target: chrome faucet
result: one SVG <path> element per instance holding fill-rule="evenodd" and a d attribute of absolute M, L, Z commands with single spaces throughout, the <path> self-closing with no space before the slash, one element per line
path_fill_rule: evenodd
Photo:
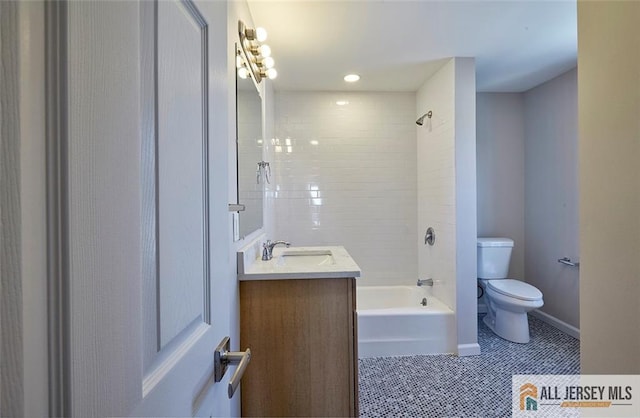
<path fill-rule="evenodd" d="M 433 286 L 433 279 L 431 278 L 427 278 L 429 279 L 418 279 L 417 282 L 417 286 L 422 286 L 424 285 L 429 286 Z"/>
<path fill-rule="evenodd" d="M 265 261 L 271 260 L 273 257 L 272 253 L 275 246 L 280 244 L 284 245 L 289 248 L 290 244 L 291 243 L 284 241 L 279 241 L 271 242 L 271 240 L 267 240 L 267 242 L 263 243 L 263 247 L 262 260 Z"/>

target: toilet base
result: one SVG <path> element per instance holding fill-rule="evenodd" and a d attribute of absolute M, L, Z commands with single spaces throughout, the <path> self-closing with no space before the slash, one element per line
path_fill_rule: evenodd
<path fill-rule="evenodd" d="M 528 318 L 527 313 L 518 313 L 506 311 L 498 308 L 495 312 L 495 318 L 488 314 L 483 318 L 483 322 L 497 335 L 502 338 L 509 341 L 519 343 L 528 343 L 530 340 Z"/>

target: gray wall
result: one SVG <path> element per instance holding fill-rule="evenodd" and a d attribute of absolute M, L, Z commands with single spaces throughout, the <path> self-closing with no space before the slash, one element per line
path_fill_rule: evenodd
<path fill-rule="evenodd" d="M 522 93 L 479 93 L 477 97 L 477 172 L 478 194 L 477 198 L 478 236 L 485 237 L 509 237 L 515 241 L 509 272 L 510 277 L 524 280 L 525 231 L 524 226 L 525 202 L 524 195 L 525 183 L 524 152 L 525 146 L 524 123 L 524 101 Z"/>
<path fill-rule="evenodd" d="M 524 93 L 480 93 L 477 99 L 478 236 L 505 236 L 514 239 L 515 245 L 509 273 L 511 277 L 527 281 L 543 292 L 545 304 L 540 310 L 545 318 L 561 326 L 569 325 L 569 331 L 576 335 L 579 327 L 579 270 L 558 263 L 557 259 L 564 257 L 579 260 L 578 227 L 577 71 L 574 69 Z"/>
<path fill-rule="evenodd" d="M 577 71 L 574 69 L 526 92 L 524 96 L 525 128 L 525 230 L 526 237 L 525 256 L 525 276 L 527 281 L 543 292 L 545 305 L 539 310 L 574 327 L 579 328 L 579 269 L 558 263 L 559 258 L 568 257 L 574 260 L 579 259 L 578 232 L 578 145 L 577 122 Z"/>
<path fill-rule="evenodd" d="M 640 303 L 640 192 L 640 178 L 638 164 L 640 157 L 640 125 L 637 118 L 640 112 L 640 29 L 637 24 L 640 13 L 640 2 L 593 2 L 579 1 L 578 6 L 578 66 L 580 157 L 580 242 L 582 262 L 580 295 L 581 315 L 581 372 L 587 374 L 640 374 Z"/>

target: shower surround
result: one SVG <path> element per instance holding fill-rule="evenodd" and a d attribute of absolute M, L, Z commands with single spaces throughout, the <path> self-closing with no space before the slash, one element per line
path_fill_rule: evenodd
<path fill-rule="evenodd" d="M 416 186 L 415 93 L 299 92 L 275 92 L 275 138 L 267 144 L 268 160 L 272 161 L 272 182 L 267 193 L 273 211 L 275 239 L 286 239 L 296 246 L 313 245 L 344 245 L 359 264 L 366 279 L 359 281 L 359 285 L 413 285 L 417 277 L 417 217 Z"/>
<path fill-rule="evenodd" d="M 275 138 L 267 141 L 266 158 L 272 162 L 273 180 L 267 191 L 267 207 L 273 220 L 273 239 L 286 239 L 296 246 L 315 245 L 344 245 L 363 270 L 357 286 L 415 286 L 417 278 L 434 278 L 433 295 L 454 311 L 455 321 L 445 332 L 456 337 L 458 355 L 478 354 L 476 313 L 476 246 L 475 125 L 475 71 L 473 59 L 456 58 L 448 61 L 414 93 L 366 92 L 276 92 L 274 98 Z M 424 234 L 429 225 L 436 229 L 436 243 L 432 248 L 423 244 Z M 424 120 L 423 126 L 416 126 L 416 118 L 431 110 L 433 118 Z"/>

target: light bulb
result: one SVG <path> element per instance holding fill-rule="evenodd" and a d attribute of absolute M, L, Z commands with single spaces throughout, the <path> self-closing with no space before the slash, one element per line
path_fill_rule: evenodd
<path fill-rule="evenodd" d="M 277 72 L 275 68 L 268 68 L 266 72 L 266 76 L 270 79 L 275 79 L 277 76 Z"/>
<path fill-rule="evenodd" d="M 240 67 L 237 72 L 238 76 L 242 79 L 246 79 L 248 77 L 249 73 L 248 69 L 245 67 Z"/>
<path fill-rule="evenodd" d="M 236 56 L 236 68 L 240 68 L 242 67 L 244 63 L 242 58 L 239 54 L 237 55 Z"/>
<path fill-rule="evenodd" d="M 271 49 L 268 45 L 264 44 L 257 49 L 262 57 L 269 57 L 271 54 Z"/>
<path fill-rule="evenodd" d="M 256 39 L 260 42 L 264 42 L 267 38 L 267 30 L 262 27 L 258 27 L 256 30 Z"/>
<path fill-rule="evenodd" d="M 274 59 L 273 58 L 269 56 L 270 57 L 265 57 L 262 61 L 262 65 L 268 69 L 274 67 L 275 63 Z"/>
<path fill-rule="evenodd" d="M 344 75 L 344 80 L 348 82 L 355 82 L 359 80 L 360 78 L 360 76 L 356 74 L 349 74 L 345 76 Z"/>

